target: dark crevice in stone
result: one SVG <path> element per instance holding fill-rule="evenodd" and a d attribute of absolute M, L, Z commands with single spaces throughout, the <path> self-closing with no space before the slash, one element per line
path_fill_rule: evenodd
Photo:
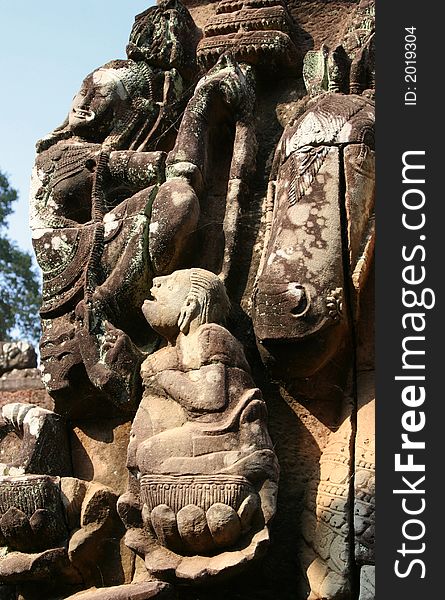
<path fill-rule="evenodd" d="M 354 306 L 355 300 L 355 293 L 352 282 L 349 256 L 348 223 L 346 209 L 346 187 L 344 157 L 344 149 L 340 147 L 339 156 L 339 204 L 342 241 L 342 259 L 343 263 L 345 310 L 350 331 L 352 352 L 351 395 L 352 404 L 350 417 L 351 425 L 351 433 L 349 453 L 350 457 L 349 502 L 349 557 L 351 596 L 351 600 L 358 600 L 360 592 L 359 569 L 355 560 L 355 527 L 354 523 L 355 475 L 355 451 L 357 431 L 358 392 L 357 348 L 358 340 L 355 322 Z"/>

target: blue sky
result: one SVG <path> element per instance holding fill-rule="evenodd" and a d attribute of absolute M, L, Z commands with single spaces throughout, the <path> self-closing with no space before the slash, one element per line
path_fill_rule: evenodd
<path fill-rule="evenodd" d="M 28 226 L 28 203 L 29 181 L 35 155 L 35 142 L 51 131 L 62 122 L 68 112 L 70 104 L 84 77 L 97 67 L 112 59 L 125 58 L 125 48 L 135 15 L 154 4 L 154 0 L 78 0 L 71 2 L 60 0 L 0 0 L 0 57 L 1 81 L 0 104 L 0 169 L 7 174 L 12 185 L 18 190 L 20 199 L 15 205 L 15 213 L 10 219 L 9 235 L 24 249 L 31 250 L 31 238 Z"/>

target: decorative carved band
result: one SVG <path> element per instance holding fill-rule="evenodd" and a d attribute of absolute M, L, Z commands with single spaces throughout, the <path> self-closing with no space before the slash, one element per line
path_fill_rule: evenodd
<path fill-rule="evenodd" d="M 250 64 L 258 64 L 263 63 L 267 66 L 268 61 L 278 62 L 283 68 L 293 66 L 297 59 L 297 51 L 295 45 L 287 34 L 280 31 L 249 31 L 245 32 L 227 35 L 220 35 L 202 39 L 198 45 L 197 54 L 200 61 L 207 66 L 213 65 L 224 52 L 231 51 L 239 62 L 246 62 Z"/>
<path fill-rule="evenodd" d="M 213 36 L 231 33 L 239 31 L 268 30 L 275 30 L 287 32 L 290 30 L 290 20 L 287 12 L 282 6 L 273 6 L 275 7 L 262 8 L 251 10 L 242 10 L 231 13 L 225 13 L 215 16 L 211 22 L 205 26 L 204 31 L 205 37 Z"/>
<path fill-rule="evenodd" d="M 221 0 L 216 10 L 216 14 L 231 13 L 240 9 L 257 8 L 275 6 L 280 6 L 285 7 L 284 1 L 280 0 Z"/>
<path fill-rule="evenodd" d="M 19 509 L 30 518 L 36 510 L 43 509 L 48 509 L 58 514 L 54 514 L 54 519 L 64 519 L 62 514 L 59 484 L 59 478 L 47 476 L 37 476 L 29 475 L 22 478 L 12 478 L 4 477 L 0 478 L 0 518 L 12 507 Z"/>
<path fill-rule="evenodd" d="M 141 478 L 141 499 L 150 511 L 162 504 L 167 505 L 176 513 L 185 506 L 192 504 L 200 507 L 204 510 L 208 510 L 214 503 L 222 503 L 230 506 L 237 511 L 243 501 L 251 494 L 256 494 L 255 490 L 244 477 L 231 475 L 193 476 L 146 475 Z"/>

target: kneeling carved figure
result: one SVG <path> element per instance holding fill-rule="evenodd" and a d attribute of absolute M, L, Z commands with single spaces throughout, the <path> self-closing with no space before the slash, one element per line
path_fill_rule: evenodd
<path fill-rule="evenodd" d="M 266 426 L 266 407 L 259 389 L 254 386 L 242 347 L 229 331 L 217 323 L 223 321 L 229 310 L 230 304 L 223 285 L 217 276 L 203 269 L 189 269 L 153 279 L 152 300 L 145 300 L 143 312 L 150 325 L 167 340 L 167 345 L 148 357 L 142 365 L 144 395 L 132 426 L 127 465 L 131 474 L 128 492 L 119 499 L 119 512 L 127 527 L 126 543 L 144 557 L 147 570 L 160 577 L 174 575 L 180 579 L 200 579 L 228 573 L 258 555 L 268 542 L 268 523 L 274 514 L 279 467 Z"/>

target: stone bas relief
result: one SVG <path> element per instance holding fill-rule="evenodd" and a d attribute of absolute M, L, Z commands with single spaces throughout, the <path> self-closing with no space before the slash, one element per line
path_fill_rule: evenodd
<path fill-rule="evenodd" d="M 31 195 L 31 224 L 37 258 L 43 271 L 42 336 L 40 347 L 42 379 L 52 399 L 49 406 L 3 402 L 0 430 L 0 597 L 25 600 L 167 598 L 190 600 L 224 598 L 299 600 L 370 600 L 374 597 L 373 262 L 374 232 L 374 10 L 373 1 L 193 0 L 164 0 L 136 17 L 124 60 L 112 60 L 86 76 L 63 124 L 38 143 Z M 6 378 L 19 354 L 0 348 L 0 377 Z"/>
<path fill-rule="evenodd" d="M 29 344 L 25 342 L 0 342 L 0 376 L 16 369 L 31 369 L 37 367 L 37 356 L 34 348 Z"/>
<path fill-rule="evenodd" d="M 230 573 L 253 558 L 263 550 L 268 540 L 268 524 L 275 511 L 278 464 L 266 426 L 267 412 L 260 390 L 255 387 L 241 345 L 220 323 L 227 315 L 230 305 L 223 285 L 217 276 L 202 269 L 175 271 L 172 275 L 153 279 L 152 299 L 144 301 L 143 312 L 150 325 L 167 339 L 168 345 L 146 358 L 142 366 L 144 393 L 131 430 L 127 464 L 131 474 L 129 490 L 119 501 L 119 511 L 128 529 L 126 543 L 144 556 L 147 568 L 152 574 L 167 577 L 173 572 L 178 579 L 200 580 Z"/>
<path fill-rule="evenodd" d="M 99 583 L 97 568 L 107 570 L 106 564 L 112 556 L 114 543 L 107 543 L 108 536 L 119 538 L 121 525 L 116 512 L 116 495 L 111 489 L 93 482 L 86 482 L 70 476 L 72 469 L 66 424 L 63 418 L 51 411 L 27 403 L 11 403 L 4 406 L 1 413 L 0 436 L 4 437 L 11 430 L 20 438 L 20 448 L 12 462 L 0 464 L 0 580 L 4 588 L 0 587 L 0 592 L 10 593 L 12 597 L 50 597 L 62 593 L 69 596 L 73 589 Z M 36 594 L 34 590 L 37 582 L 41 591 Z"/>
<path fill-rule="evenodd" d="M 71 400 L 72 380 L 84 384 L 83 396 L 92 402 L 101 396 L 122 410 L 134 410 L 140 390 L 139 368 L 144 352 L 156 345 L 153 333 L 141 321 L 141 305 L 153 276 L 169 272 L 189 261 L 198 231 L 216 217 L 206 205 L 205 180 L 214 166 L 209 157 L 209 139 L 220 128 L 231 125 L 236 129 L 235 152 L 228 176 L 234 203 L 252 160 L 251 152 L 245 149 L 252 92 L 247 67 L 243 70 L 229 57 L 223 58 L 199 83 L 184 112 L 174 147 L 169 154 L 156 148 L 170 146 L 164 134 L 178 122 L 178 109 L 187 97 L 189 81 L 180 72 L 189 73 L 186 48 L 179 50 L 185 37 L 192 44 L 195 29 L 185 8 L 174 1 L 151 11 L 136 22 L 127 51 L 138 60 L 113 61 L 99 68 L 86 78 L 74 100 L 65 124 L 39 143 L 31 196 L 31 223 L 37 258 L 43 271 L 42 338 L 40 346 L 44 381 L 56 400 L 56 407 L 64 413 L 77 416 L 80 403 Z M 218 257 L 219 247 L 202 259 L 206 264 L 230 263 L 230 246 L 230 242 Z M 177 25 L 168 30 L 172 47 L 168 52 L 161 42 L 166 21 Z M 224 231 L 215 233 L 230 240 L 233 227 L 229 223 Z"/>
<path fill-rule="evenodd" d="M 282 346 L 283 341 L 292 342 L 296 350 L 291 368 L 294 374 L 310 376 L 336 354 L 348 328 L 348 309 L 353 310 L 355 305 L 347 307 L 348 294 L 358 295 L 369 264 L 369 241 L 373 232 L 374 171 L 374 107 L 371 101 L 355 95 L 346 96 L 326 93 L 295 124 L 286 128 L 275 155 L 271 185 L 274 206 L 268 215 L 270 228 L 255 291 L 253 321 L 256 334 L 264 360 L 288 362 L 289 345 Z M 350 291 L 345 290 L 344 254 L 349 261 L 348 268 L 353 284 Z M 345 249 L 344 227 L 346 219 L 348 237 Z"/>

